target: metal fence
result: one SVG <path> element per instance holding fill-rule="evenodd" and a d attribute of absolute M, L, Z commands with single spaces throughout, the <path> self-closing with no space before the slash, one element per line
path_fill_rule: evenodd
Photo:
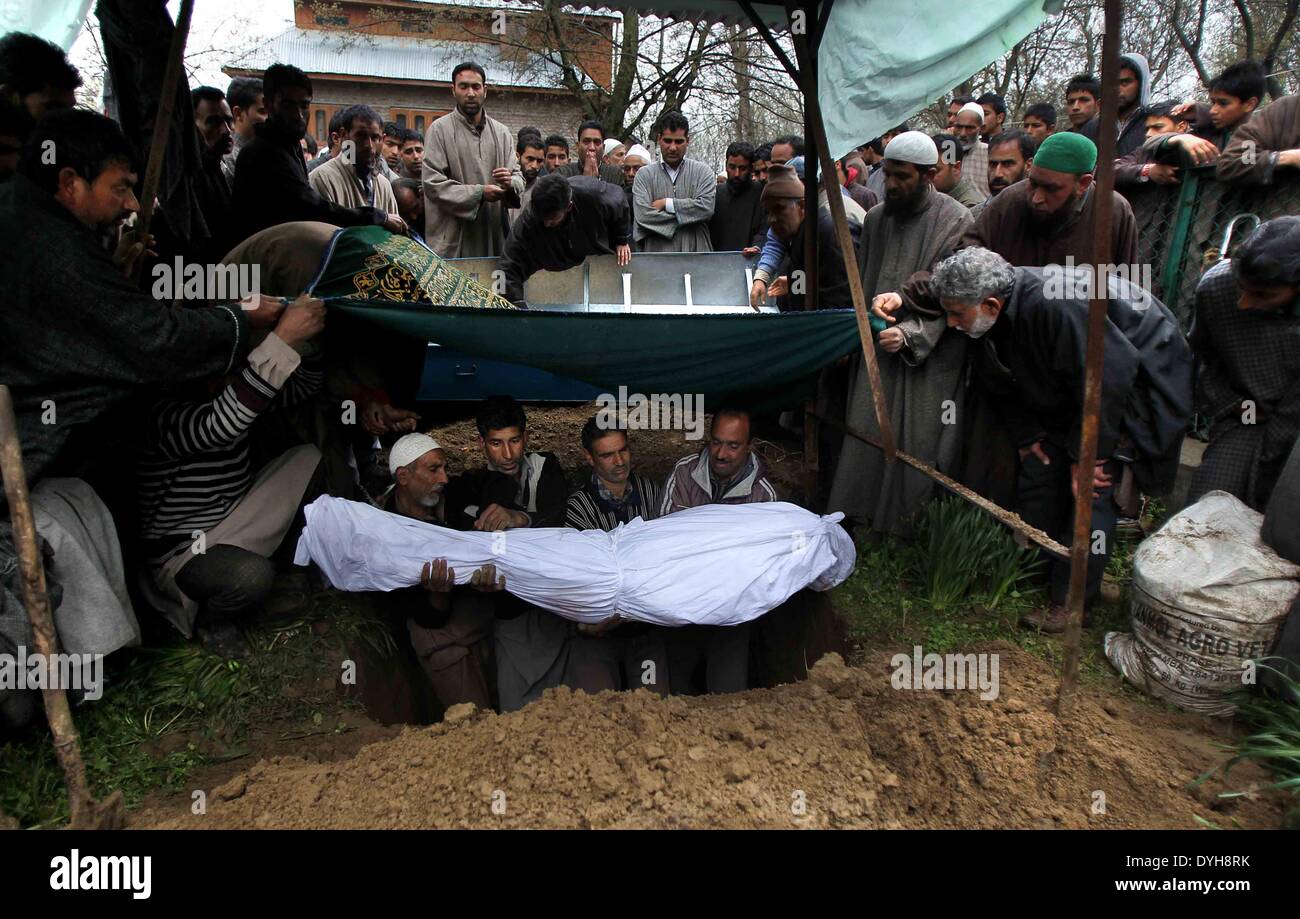
<path fill-rule="evenodd" d="M 1273 185 L 1237 185 L 1216 181 L 1213 165 L 1181 170 L 1182 181 L 1179 185 L 1121 189 L 1132 206 L 1139 229 L 1139 263 L 1151 266 L 1155 294 L 1177 315 L 1185 330 L 1190 326 L 1196 286 L 1204 271 L 1235 248 L 1259 222 L 1285 215 L 1300 215 L 1300 175 L 1292 171 L 1282 171 Z"/>

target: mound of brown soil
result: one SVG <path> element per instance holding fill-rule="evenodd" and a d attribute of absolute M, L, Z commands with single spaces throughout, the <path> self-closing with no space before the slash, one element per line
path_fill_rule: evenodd
<path fill-rule="evenodd" d="M 320 763 L 283 755 L 262 761 L 211 793 L 206 817 L 189 816 L 189 797 L 135 814 L 134 825 L 184 827 L 1196 827 L 1195 814 L 1223 826 L 1275 827 L 1279 823 L 1283 799 L 1273 794 L 1224 801 L 1212 797 L 1222 784 L 1190 791 L 1186 784 L 1221 759 L 1205 721 L 1084 688 L 1067 721 L 1050 712 L 1057 680 L 1048 665 L 1011 645 L 983 648 L 1000 654 L 1001 697 L 988 703 L 969 691 L 915 691 L 892 689 L 888 655 L 873 655 L 865 668 L 847 667 L 837 654 L 823 657 L 805 682 L 727 696 L 659 698 L 646 692 L 589 695 L 558 689 L 519 712 L 503 715 L 452 709 L 445 722 L 365 746 L 347 761 Z M 1233 787 L 1264 783 L 1264 773 L 1244 768 L 1232 774 Z"/>

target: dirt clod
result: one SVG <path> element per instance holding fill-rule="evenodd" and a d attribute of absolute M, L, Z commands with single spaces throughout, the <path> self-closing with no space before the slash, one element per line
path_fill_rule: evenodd
<path fill-rule="evenodd" d="M 223 785 L 214 790 L 214 794 L 217 799 L 224 801 L 229 801 L 234 800 L 244 795 L 248 786 L 248 777 L 240 775 L 234 778 Z"/>
<path fill-rule="evenodd" d="M 472 718 L 478 710 L 476 705 L 471 702 L 464 702 L 449 707 L 444 714 L 444 722 L 450 724 L 466 720 Z"/>

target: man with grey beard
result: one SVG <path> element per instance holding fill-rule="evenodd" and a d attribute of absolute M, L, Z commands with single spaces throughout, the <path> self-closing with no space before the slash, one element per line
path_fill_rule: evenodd
<path fill-rule="evenodd" d="M 404 620 L 417 658 L 440 704 L 445 708 L 468 701 L 481 709 L 491 708 L 492 660 L 492 599 L 488 595 L 505 589 L 505 576 L 498 576 L 494 565 L 487 565 L 474 572 L 467 588 L 455 586 L 455 572 L 444 559 L 432 559 L 423 566 L 420 585 L 380 594 L 381 601 L 398 620 Z M 410 433 L 397 440 L 389 451 L 389 469 L 393 476 L 393 487 L 375 503 L 380 508 L 402 516 L 441 526 L 448 525 L 443 491 L 448 482 L 445 452 L 435 440 L 423 433 Z"/>
<path fill-rule="evenodd" d="M 901 293 L 902 299 L 926 309 L 942 309 L 948 328 L 975 340 L 971 352 L 974 386 L 984 391 L 1011 435 L 1020 455 L 1016 506 L 1024 520 L 1064 544 L 1071 542 L 1074 474 L 1082 424 L 1089 302 L 1087 293 L 1065 297 L 1053 291 L 1052 269 L 1014 268 L 996 252 L 972 246 L 937 264 L 931 277 L 912 278 Z M 1146 493 L 1163 493 L 1176 473 L 1181 441 L 1192 412 L 1192 354 L 1172 313 L 1142 289 L 1114 275 L 1108 280 L 1109 300 L 1090 531 L 1094 538 L 1088 566 L 1086 603 L 1097 596 L 1118 517 L 1114 495 L 1126 470 Z M 1051 633 L 1064 632 L 1070 564 L 1053 558 L 1049 564 L 1049 604 L 1026 615 L 1021 623 Z"/>

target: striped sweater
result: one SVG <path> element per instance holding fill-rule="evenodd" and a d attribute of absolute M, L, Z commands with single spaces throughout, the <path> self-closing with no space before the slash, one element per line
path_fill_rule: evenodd
<path fill-rule="evenodd" d="M 302 401 L 321 388 L 322 371 L 300 364 L 300 355 L 272 333 L 250 352 L 243 370 L 210 401 L 163 399 L 152 408 L 147 421 L 145 442 L 137 467 L 141 538 L 154 543 L 155 553 L 165 542 L 188 541 L 195 530 L 206 530 L 222 521 L 248 490 L 252 481 L 248 441 L 252 423 L 274 403 L 278 407 Z"/>
<path fill-rule="evenodd" d="M 648 478 L 638 473 L 631 473 L 624 502 L 616 506 L 601 491 L 594 475 L 580 488 L 572 493 L 568 499 L 564 524 L 571 528 L 582 530 L 599 529 L 607 532 L 639 516 L 648 521 L 657 518 L 661 497 L 659 486 Z"/>

